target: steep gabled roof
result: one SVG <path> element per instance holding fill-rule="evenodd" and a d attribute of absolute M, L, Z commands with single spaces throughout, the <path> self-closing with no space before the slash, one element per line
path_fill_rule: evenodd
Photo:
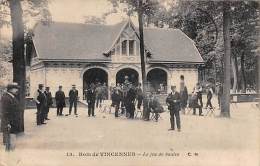
<path fill-rule="evenodd" d="M 124 21 L 114 25 L 79 24 L 75 23 L 66 23 L 54 22 L 47 26 L 40 24 L 36 26 L 34 33 L 35 35 L 33 39 L 34 43 L 39 59 L 46 60 L 69 60 L 104 61 L 109 61 L 112 59 L 103 55 L 105 53 L 109 50 L 120 35 L 120 33 L 124 27 L 128 22 Z M 149 62 L 182 62 L 203 63 L 203 60 L 200 55 L 192 40 L 187 37 L 184 33 L 176 29 L 144 28 L 144 34 L 145 46 L 153 54 Z"/>
<path fill-rule="evenodd" d="M 150 61 L 153 62 L 186 62 L 201 63 L 204 61 L 203 60 L 193 41 L 185 34 L 180 30 L 178 29 L 170 29 L 150 28 L 146 28 L 148 29 L 144 29 L 144 37 L 145 43 L 148 47 L 149 50 L 152 54 Z"/>
<path fill-rule="evenodd" d="M 54 22 L 47 26 L 42 24 L 37 25 L 34 32 L 34 37 L 33 41 L 39 57 L 39 59 L 60 59 L 69 60 L 73 59 L 98 60 L 110 60 L 103 55 L 104 51 L 110 48 L 113 40 L 115 40 L 118 34 L 125 23 L 124 21 L 120 23 L 112 26 L 106 25 L 86 24 L 68 23 Z"/>

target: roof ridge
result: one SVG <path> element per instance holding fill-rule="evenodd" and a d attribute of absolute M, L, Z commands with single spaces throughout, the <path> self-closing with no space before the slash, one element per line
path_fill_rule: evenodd
<path fill-rule="evenodd" d="M 53 21 L 49 24 L 66 24 L 70 25 L 68 24 L 73 25 L 73 24 L 76 25 L 89 25 L 104 26 L 111 27 L 116 26 L 122 23 L 125 23 L 125 21 L 122 21 L 115 24 L 100 24 L 90 23 L 86 23 L 72 22 L 57 21 Z"/>

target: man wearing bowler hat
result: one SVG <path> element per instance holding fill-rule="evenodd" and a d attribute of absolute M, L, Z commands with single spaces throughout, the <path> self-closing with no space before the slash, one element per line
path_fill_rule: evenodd
<path fill-rule="evenodd" d="M 180 110 L 180 95 L 176 90 L 176 86 L 174 85 L 170 87 L 172 92 L 167 96 L 166 101 L 167 106 L 168 104 L 168 108 L 170 111 L 170 118 L 171 128 L 168 130 L 175 130 L 175 121 L 174 116 L 176 119 L 176 123 L 179 133 L 181 130 L 181 125 L 179 112 Z"/>
<path fill-rule="evenodd" d="M 72 88 L 69 92 L 69 105 L 70 103 L 69 110 L 69 115 L 71 115 L 72 108 L 74 105 L 74 115 L 77 115 L 77 108 L 78 94 L 78 90 L 77 90 L 75 85 L 72 85 Z"/>
<path fill-rule="evenodd" d="M 2 113 L 1 126 L 3 133 L 3 143 L 6 144 L 8 143 L 8 133 L 10 133 L 14 134 L 18 133 L 19 124 L 18 122 L 18 118 L 20 110 L 19 101 L 17 100 L 17 96 L 20 88 L 17 83 L 11 83 L 7 85 L 7 90 L 3 95 L 1 99 L 1 105 Z"/>

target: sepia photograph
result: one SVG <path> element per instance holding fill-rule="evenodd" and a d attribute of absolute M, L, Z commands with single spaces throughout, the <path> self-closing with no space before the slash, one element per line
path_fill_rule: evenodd
<path fill-rule="evenodd" d="M 0 166 L 151 166 L 260 166 L 260 72 L 260 2 L 248 0 L 108 0 L 0 0 Z"/>

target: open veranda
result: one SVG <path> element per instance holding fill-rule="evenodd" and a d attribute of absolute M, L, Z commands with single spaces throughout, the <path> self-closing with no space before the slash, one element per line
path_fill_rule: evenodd
<path fill-rule="evenodd" d="M 153 121 L 142 121 L 138 117 L 132 120 L 127 120 L 125 116 L 114 118 L 114 109 L 103 109 L 107 104 L 103 104 L 101 109 L 96 109 L 96 117 L 87 117 L 87 108 L 83 107 L 79 107 L 78 112 L 78 117 L 74 116 L 56 116 L 56 108 L 50 109 L 48 125 L 40 126 L 35 126 L 35 109 L 29 109 L 25 111 L 25 124 L 26 130 L 24 134 L 18 135 L 15 142 L 16 149 L 6 154 L 4 146 L 1 146 L 0 165 L 24 165 L 28 166 L 45 165 L 100 165 L 100 163 L 107 165 L 114 163 L 122 163 L 119 165 L 140 165 L 141 161 L 147 165 L 172 165 L 173 162 L 177 165 L 226 165 L 230 166 L 245 165 L 256 166 L 260 164 L 259 157 L 260 137 L 259 133 L 260 113 L 259 109 L 255 107 L 256 103 L 250 103 L 230 104 L 232 118 L 228 119 L 222 118 L 218 118 L 219 110 L 215 109 L 215 116 L 195 116 L 191 114 L 181 114 L 181 118 L 182 132 L 169 132 L 168 129 L 170 124 L 169 117 L 169 111 L 160 114 L 161 118 L 157 122 Z M 213 99 L 213 105 L 217 105 L 216 96 Z M 68 113 L 68 108 L 64 108 L 64 113 Z M 204 115 L 207 110 L 203 110 Z"/>

